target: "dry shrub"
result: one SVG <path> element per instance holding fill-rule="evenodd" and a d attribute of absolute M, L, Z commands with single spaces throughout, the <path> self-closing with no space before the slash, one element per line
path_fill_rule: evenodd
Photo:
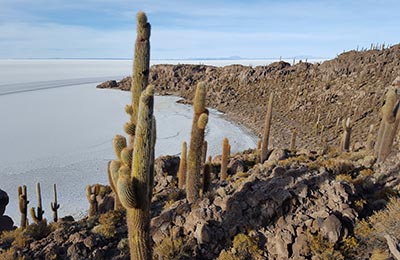
<path fill-rule="evenodd" d="M 163 239 L 160 243 L 156 243 L 153 249 L 154 259 L 157 260 L 172 260 L 191 259 L 191 253 L 190 248 L 185 242 L 182 238 L 174 238 L 170 236 Z"/>
<path fill-rule="evenodd" d="M 251 259 L 264 259 L 263 255 L 263 251 L 259 247 L 259 240 L 257 236 L 251 237 L 245 234 L 240 233 L 235 236 L 232 245 L 231 250 L 227 251 L 222 251 L 219 256 L 217 260 L 230 260 Z"/>
<path fill-rule="evenodd" d="M 122 223 L 124 222 L 123 217 L 123 213 L 120 209 L 116 211 L 109 211 L 103 214 L 99 217 L 99 225 L 95 226 L 92 231 L 95 233 L 99 234 L 108 239 L 116 237 L 117 233 L 117 226 Z"/>

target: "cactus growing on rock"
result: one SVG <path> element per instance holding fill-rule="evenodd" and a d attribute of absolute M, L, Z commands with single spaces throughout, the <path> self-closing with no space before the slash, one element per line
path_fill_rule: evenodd
<path fill-rule="evenodd" d="M 27 215 L 27 210 L 29 202 L 27 199 L 27 187 L 24 185 L 18 187 L 18 191 L 19 209 L 21 214 L 20 227 L 23 229 L 25 229 L 28 224 Z"/>
<path fill-rule="evenodd" d="M 195 200 L 199 198 L 200 184 L 201 163 L 202 159 L 202 148 L 204 140 L 204 133 L 208 120 L 208 112 L 205 107 L 206 95 L 206 87 L 204 82 L 200 82 L 197 86 L 193 104 L 194 110 L 194 114 L 191 133 L 191 137 L 189 150 L 188 157 L 188 170 L 186 178 L 186 192 L 187 198 L 190 203 L 194 202 Z"/>
<path fill-rule="evenodd" d="M 261 150 L 260 155 L 260 163 L 263 163 L 267 158 L 268 152 L 268 148 L 270 131 L 272 115 L 273 101 L 273 93 L 271 93 L 269 98 L 265 120 L 264 130 L 262 138 Z"/>
<path fill-rule="evenodd" d="M 203 194 L 208 193 L 206 192 L 210 191 L 211 185 L 211 170 L 212 164 L 211 160 L 212 160 L 211 156 L 210 156 L 204 166 L 203 171 L 203 186 L 202 190 Z"/>
<path fill-rule="evenodd" d="M 400 122 L 400 77 L 397 77 L 395 81 L 392 84 L 392 86 L 389 90 L 386 95 L 386 100 L 384 105 L 381 110 L 381 116 L 382 118 L 377 138 L 375 145 L 375 155 L 379 161 L 383 162 L 387 158 L 391 151 L 393 142 L 395 137 L 397 133 Z"/>
<path fill-rule="evenodd" d="M 88 212 L 89 217 L 92 217 L 98 214 L 98 203 L 96 198 L 99 193 L 100 189 L 100 187 L 99 185 L 95 185 L 91 186 L 89 184 L 86 188 L 86 196 L 90 205 Z"/>
<path fill-rule="evenodd" d="M 292 135 L 290 145 L 290 151 L 293 152 L 296 150 L 296 143 L 297 131 L 295 128 L 292 132 Z"/>
<path fill-rule="evenodd" d="M 53 185 L 54 198 L 54 202 L 50 202 L 52 203 L 50 205 L 53 212 L 53 221 L 56 222 L 58 221 L 58 210 L 60 206 L 60 204 L 58 204 L 57 197 L 57 193 L 56 184 Z"/>
<path fill-rule="evenodd" d="M 344 130 L 342 137 L 340 145 L 341 150 L 344 151 L 349 151 L 350 149 L 350 140 L 352 125 L 351 127 L 351 122 L 350 118 L 347 118 L 347 120 L 342 119 L 343 132 Z"/>
<path fill-rule="evenodd" d="M 224 138 L 223 140 L 222 147 L 222 153 L 221 164 L 220 179 L 225 181 L 228 176 L 228 169 L 227 164 L 228 166 L 228 161 L 230 154 L 230 146 L 228 138 Z"/>
<path fill-rule="evenodd" d="M 183 189 L 184 186 L 186 181 L 187 167 L 187 143 L 183 141 L 182 148 L 181 156 L 180 160 L 178 174 L 178 188 Z"/>
<path fill-rule="evenodd" d="M 38 205 L 35 213 L 35 207 L 32 207 L 30 211 L 32 219 L 33 219 L 35 223 L 38 223 L 42 221 L 43 219 L 43 215 L 44 213 L 42 205 L 42 201 L 41 192 L 40 183 L 37 183 L 36 187 L 36 191 L 37 195 Z"/>

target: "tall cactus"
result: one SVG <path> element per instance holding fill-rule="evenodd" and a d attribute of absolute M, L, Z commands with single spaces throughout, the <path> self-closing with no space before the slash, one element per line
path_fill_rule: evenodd
<path fill-rule="evenodd" d="M 182 147 L 182 149 L 180 161 L 178 173 L 178 188 L 183 189 L 184 186 L 186 181 L 187 167 L 187 143 L 185 142 L 183 142 Z"/>
<path fill-rule="evenodd" d="M 54 202 L 50 202 L 52 203 L 50 205 L 53 212 L 53 221 L 56 222 L 58 221 L 58 210 L 60 206 L 60 204 L 58 204 L 57 197 L 57 191 L 56 184 L 53 185 L 54 197 Z"/>
<path fill-rule="evenodd" d="M 343 119 L 342 123 L 343 129 L 344 133 L 343 131 L 341 142 L 340 145 L 342 151 L 349 151 L 350 149 L 350 139 L 352 127 L 350 118 L 346 118 L 348 119 L 346 120 Z"/>
<path fill-rule="evenodd" d="M 202 189 L 203 195 L 209 191 L 210 191 L 211 187 L 211 175 L 212 159 L 210 155 L 208 158 L 208 160 L 205 164 L 203 170 L 203 187 Z"/>
<path fill-rule="evenodd" d="M 110 185 L 111 188 L 114 194 L 114 210 L 118 210 L 122 208 L 121 202 L 120 202 L 117 190 L 116 191 L 116 187 L 114 184 L 114 180 L 117 180 L 118 176 L 118 172 L 120 165 L 120 163 L 116 168 L 112 163 L 112 161 L 109 161 L 107 167 L 107 172 Z"/>
<path fill-rule="evenodd" d="M 270 131 L 272 115 L 273 101 L 273 93 L 271 93 L 269 98 L 266 115 L 265 120 L 264 130 L 262 138 L 261 152 L 260 155 L 260 163 L 263 163 L 267 158 L 268 152 L 268 148 Z"/>
<path fill-rule="evenodd" d="M 205 107 L 206 97 L 206 87 L 204 82 L 199 82 L 197 86 L 193 104 L 194 108 L 194 114 L 191 133 L 191 137 L 189 150 L 188 157 L 188 173 L 186 179 L 186 195 L 189 202 L 191 203 L 199 198 L 200 186 L 201 163 L 202 159 L 202 148 L 204 140 L 204 133 L 208 120 L 208 112 Z"/>
<path fill-rule="evenodd" d="M 375 156 L 377 157 L 378 161 L 383 162 L 387 158 L 391 151 L 393 142 L 399 127 L 400 119 L 400 77 L 397 77 L 389 90 L 386 95 L 386 100 L 384 105 L 381 110 L 381 115 L 382 119 L 378 133 L 377 140 L 375 144 Z"/>
<path fill-rule="evenodd" d="M 133 78 L 131 88 L 132 97 L 131 114 L 131 127 L 133 128 L 136 126 L 137 122 L 139 103 L 139 99 L 143 90 L 148 86 L 149 80 L 150 50 L 150 39 L 151 27 L 150 23 L 148 23 L 146 14 L 143 12 L 139 12 L 137 15 L 137 36 L 135 44 L 134 60 L 133 67 Z M 133 137 L 132 132 L 129 133 L 132 139 Z"/>
<path fill-rule="evenodd" d="M 23 229 L 25 229 L 28 223 L 27 216 L 27 211 L 29 202 L 27 199 L 27 187 L 24 185 L 18 187 L 18 193 L 19 205 L 19 209 L 21 214 L 20 227 Z"/>
<path fill-rule="evenodd" d="M 129 240 L 131 259 L 147 260 L 151 260 L 151 249 L 149 231 L 150 233 L 150 206 L 153 182 L 154 178 L 154 156 L 155 134 L 155 120 L 153 116 L 153 89 L 150 85 L 141 95 L 138 113 L 137 127 L 135 133 L 132 163 L 132 169 L 125 165 L 121 166 L 117 182 L 117 187 L 118 195 L 122 204 L 127 211 L 127 221 L 129 236 Z"/>
<path fill-rule="evenodd" d="M 290 151 L 293 152 L 296 150 L 296 141 L 297 133 L 297 129 L 295 129 L 292 131 L 292 135 L 290 145 Z"/>
<path fill-rule="evenodd" d="M 42 221 L 43 219 L 43 215 L 44 213 L 42 205 L 42 201 L 41 192 L 40 183 L 37 183 L 36 187 L 36 191 L 37 195 L 38 204 L 36 212 L 34 207 L 32 207 L 30 211 L 32 219 L 33 219 L 35 223 L 38 223 Z"/>
<path fill-rule="evenodd" d="M 230 146 L 228 138 L 224 138 L 223 140 L 222 147 L 222 153 L 221 164 L 220 179 L 225 181 L 228 176 L 228 161 L 230 154 Z"/>

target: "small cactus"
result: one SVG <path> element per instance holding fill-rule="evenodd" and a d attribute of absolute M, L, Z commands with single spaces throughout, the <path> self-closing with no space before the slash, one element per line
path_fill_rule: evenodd
<path fill-rule="evenodd" d="M 223 140 L 222 147 L 222 151 L 221 166 L 220 179 L 225 181 L 228 176 L 228 161 L 230 154 L 230 146 L 228 138 L 224 138 Z"/>
<path fill-rule="evenodd" d="M 350 139 L 352 127 L 350 118 L 347 118 L 347 120 L 342 119 L 343 132 L 344 130 L 342 137 L 340 145 L 342 151 L 349 151 L 350 149 Z"/>
<path fill-rule="evenodd" d="M 203 189 L 202 187 L 203 194 L 208 193 L 206 192 L 210 191 L 211 183 L 211 161 L 209 161 L 205 163 L 203 171 Z"/>
<path fill-rule="evenodd" d="M 265 120 L 264 130 L 262 138 L 261 152 L 260 155 L 260 163 L 263 163 L 267 158 L 268 152 L 268 148 L 270 131 L 272 115 L 273 101 L 273 93 L 271 93 L 269 98 Z"/>
<path fill-rule="evenodd" d="M 188 170 L 186 180 L 186 193 L 188 201 L 191 203 L 199 198 L 200 186 L 201 163 L 202 157 L 202 148 L 204 140 L 204 131 L 206 127 L 208 120 L 208 112 L 205 107 L 206 95 L 206 87 L 204 83 L 200 82 L 197 86 L 193 104 L 194 110 L 194 114 L 191 133 L 191 137 L 189 150 L 188 157 Z"/>
<path fill-rule="evenodd" d="M 37 195 L 38 205 L 35 213 L 35 207 L 32 207 L 30 211 L 32 219 L 33 219 L 35 223 L 40 223 L 43 219 L 43 215 L 44 213 L 42 205 L 42 201 L 41 192 L 40 183 L 37 183 L 36 187 L 36 191 Z"/>
<path fill-rule="evenodd" d="M 28 223 L 27 216 L 27 211 L 29 202 L 27 199 L 27 187 L 24 185 L 18 187 L 18 193 L 19 205 L 19 209 L 21 214 L 20 227 L 23 229 L 25 229 Z"/>
<path fill-rule="evenodd" d="M 372 151 L 374 148 L 374 136 L 373 134 L 374 126 L 372 123 L 369 128 L 369 129 L 366 142 L 365 147 L 367 151 Z"/>
<path fill-rule="evenodd" d="M 180 161 L 178 173 L 178 188 L 183 189 L 184 186 L 186 181 L 187 167 L 187 143 L 185 142 L 183 142 L 182 147 L 182 149 Z"/>
<path fill-rule="evenodd" d="M 96 198 L 99 193 L 100 189 L 100 187 L 99 185 L 95 185 L 91 186 L 89 184 L 86 188 L 86 195 L 90 205 L 88 212 L 89 217 L 96 216 L 98 213 L 98 203 Z"/>
<path fill-rule="evenodd" d="M 290 151 L 293 152 L 296 150 L 296 143 L 297 131 L 295 128 L 292 132 L 292 134 L 290 146 Z"/>
<path fill-rule="evenodd" d="M 392 148 L 393 142 L 397 133 L 400 122 L 400 77 L 397 77 L 395 81 L 392 84 L 392 88 L 390 88 L 386 95 L 386 100 L 384 105 L 381 110 L 381 116 L 382 118 L 377 138 L 375 145 L 375 155 L 379 161 L 383 163 L 390 153 Z"/>
<path fill-rule="evenodd" d="M 53 212 L 53 221 L 56 222 L 58 221 L 58 209 L 60 208 L 60 204 L 58 204 L 57 197 L 57 192 L 56 185 L 55 183 L 53 187 L 54 195 L 54 202 L 50 202 L 52 203 L 50 205 Z"/>

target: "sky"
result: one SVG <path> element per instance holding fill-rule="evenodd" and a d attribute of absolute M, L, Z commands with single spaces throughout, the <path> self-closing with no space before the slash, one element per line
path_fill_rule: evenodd
<path fill-rule="evenodd" d="M 156 59 L 213 58 L 237 56 L 245 58 L 271 58 L 305 56 L 323 58 L 332 58 L 344 51 L 369 46 L 373 43 L 391 45 L 399 43 L 400 27 L 400 0 L 394 0 L 246 0 L 206 0 L 200 1 L 186 0 L 0 0 L 0 59 L 47 58 L 132 58 L 135 37 L 135 16 L 138 11 L 145 11 L 152 26 L 151 47 L 151 58 Z"/>

